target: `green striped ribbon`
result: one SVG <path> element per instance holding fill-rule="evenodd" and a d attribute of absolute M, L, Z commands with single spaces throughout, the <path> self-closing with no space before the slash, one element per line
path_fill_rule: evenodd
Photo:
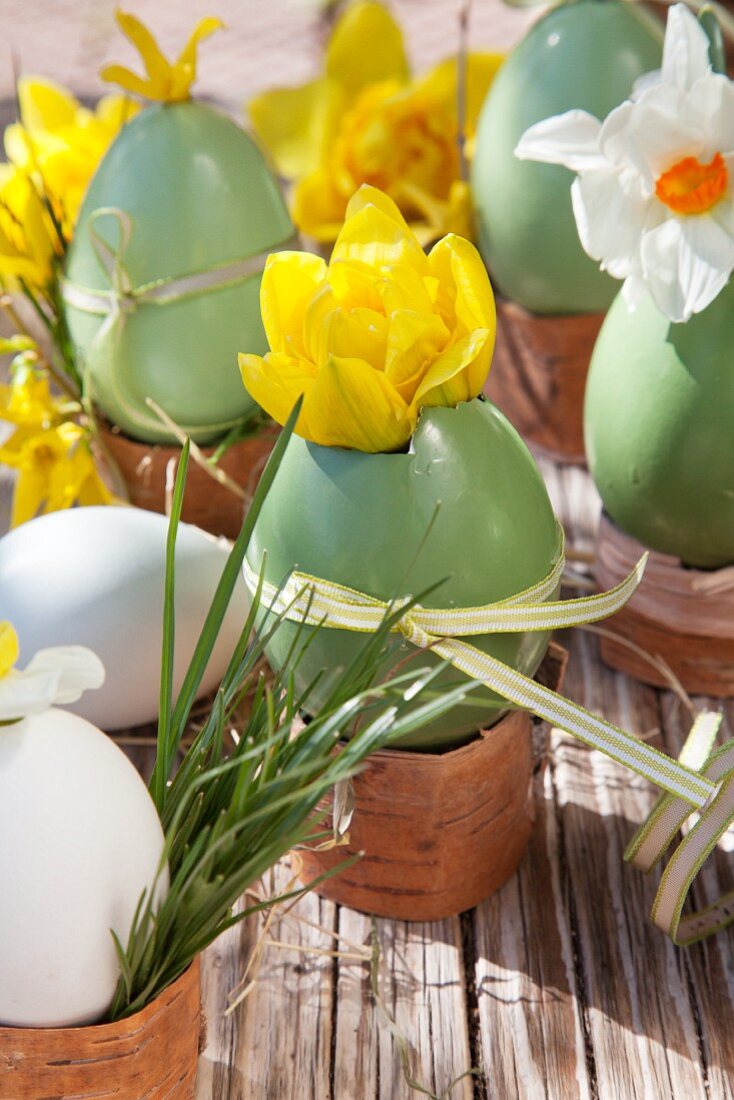
<path fill-rule="evenodd" d="M 631 844 L 625 857 L 646 869 L 656 864 L 692 811 L 700 811 L 700 820 L 687 835 L 667 866 L 652 917 L 676 942 L 691 942 L 721 928 L 734 917 L 734 894 L 704 912 L 682 921 L 680 910 L 702 863 L 734 819 L 734 741 L 711 756 L 710 751 L 720 718 L 709 714 L 699 716 L 680 759 L 675 759 L 466 642 L 462 637 L 495 633 L 547 631 L 592 623 L 612 615 L 626 604 L 643 578 L 647 554 L 620 584 L 606 592 L 567 600 L 548 600 L 558 587 L 564 567 L 563 550 L 547 576 L 537 584 L 505 600 L 470 608 L 427 608 L 414 603 L 391 627 L 413 645 L 429 650 L 514 705 L 531 712 L 650 781 L 665 793 Z M 342 585 L 295 570 L 279 588 L 265 580 L 245 561 L 245 580 L 252 593 L 260 589 L 260 598 L 269 611 L 293 621 L 356 632 L 373 632 L 385 618 L 411 599 L 384 601 Z"/>

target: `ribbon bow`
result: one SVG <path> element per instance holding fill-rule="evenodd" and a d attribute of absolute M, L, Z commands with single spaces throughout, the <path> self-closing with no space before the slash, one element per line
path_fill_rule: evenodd
<path fill-rule="evenodd" d="M 705 711 L 697 718 L 679 760 L 673 758 L 487 654 L 461 637 L 495 633 L 548 631 L 595 622 L 619 611 L 633 594 L 642 579 L 647 559 L 645 554 L 620 584 L 603 593 L 566 600 L 547 599 L 557 593 L 564 567 L 563 533 L 559 526 L 562 550 L 548 575 L 536 585 L 501 601 L 471 608 L 427 608 L 410 602 L 410 596 L 389 602 L 297 570 L 278 588 L 263 578 L 245 561 L 244 576 L 250 592 L 258 592 L 267 611 L 307 625 L 372 633 L 387 615 L 406 605 L 406 611 L 390 628 L 415 646 L 430 650 L 513 705 L 531 712 L 650 781 L 664 792 L 651 814 L 632 841 L 624 857 L 645 871 L 656 865 L 694 810 L 701 812 L 700 820 L 685 837 L 665 868 L 651 917 L 677 944 L 692 943 L 734 921 L 734 891 L 700 913 L 681 918 L 684 901 L 705 859 L 734 821 L 734 740 L 712 754 L 711 750 L 722 716 Z"/>

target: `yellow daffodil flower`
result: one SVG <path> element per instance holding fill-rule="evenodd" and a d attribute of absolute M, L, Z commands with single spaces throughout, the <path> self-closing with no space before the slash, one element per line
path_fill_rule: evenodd
<path fill-rule="evenodd" d="M 0 164 L 0 285 L 12 288 L 21 279 L 33 291 L 43 291 L 53 280 L 55 259 L 60 255 L 61 245 L 41 196 L 33 179 L 28 173 L 12 165 Z"/>
<path fill-rule="evenodd" d="M 339 19 L 327 48 L 324 77 L 299 88 L 273 90 L 254 99 L 248 107 L 253 128 L 272 156 L 280 174 L 294 181 L 293 216 L 299 228 L 320 243 L 333 243 L 343 221 L 350 196 L 363 182 L 378 187 L 394 199 L 422 244 L 428 244 L 447 232 L 471 235 L 471 218 L 468 187 L 461 177 L 457 99 L 457 61 L 445 60 L 424 76 L 411 80 L 400 29 L 386 8 L 374 0 L 356 0 Z M 470 147 L 481 104 L 504 57 L 488 53 L 471 55 L 467 58 L 465 135 Z"/>
<path fill-rule="evenodd" d="M 4 136 L 5 152 L 10 162 L 35 180 L 37 187 L 50 201 L 66 237 L 70 238 L 82 198 L 99 162 L 121 127 L 139 108 L 125 96 L 109 95 L 102 98 L 94 110 L 87 109 L 67 90 L 51 81 L 40 77 L 25 77 L 20 79 L 17 90 L 21 121 L 7 127 Z"/>
<path fill-rule="evenodd" d="M 117 9 L 116 16 L 118 26 L 140 54 L 147 76 L 141 77 L 125 67 L 118 64 L 107 65 L 100 73 L 103 80 L 117 84 L 127 90 L 150 100 L 169 102 L 179 102 L 189 98 L 191 87 L 196 78 L 198 44 L 224 25 L 220 19 L 211 16 L 200 20 L 192 32 L 178 59 L 172 63 L 165 58 L 150 31 L 135 16 Z"/>
<path fill-rule="evenodd" d="M 405 447 L 412 435 L 423 406 L 453 406 L 479 395 L 489 370 L 496 331 L 495 303 L 487 272 L 474 245 L 455 235 L 446 236 L 426 255 L 392 198 L 365 184 L 351 199 L 329 263 L 310 253 L 282 252 L 269 256 L 261 285 L 261 312 L 271 351 L 263 357 L 244 353 L 239 359 L 243 382 L 252 396 L 277 422 L 283 424 L 301 393 L 305 398 L 295 431 L 315 443 L 374 452 L 391 452 Z"/>
<path fill-rule="evenodd" d="M 53 647 L 38 651 L 23 671 L 16 668 L 20 653 L 19 639 L 14 627 L 7 621 L 0 621 L 0 725 L 18 721 L 31 715 L 41 713 L 57 703 L 63 705 L 76 702 L 84 691 L 101 687 L 105 678 L 105 671 L 101 661 L 91 650 L 80 646 Z"/>
<path fill-rule="evenodd" d="M 48 513 L 78 505 L 110 504 L 115 499 L 100 477 L 92 455 L 84 428 L 69 420 L 56 426 L 37 430 L 24 427 L 18 428 L 0 449 L 0 462 L 18 470 L 18 476 L 14 492 L 11 525 L 15 527 L 41 513 Z"/>

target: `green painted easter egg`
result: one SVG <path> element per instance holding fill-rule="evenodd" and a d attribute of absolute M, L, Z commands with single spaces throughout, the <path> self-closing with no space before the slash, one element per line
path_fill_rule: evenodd
<path fill-rule="evenodd" d="M 499 290 L 528 309 L 540 313 L 591 312 L 608 308 L 619 285 L 583 252 L 573 216 L 570 191 L 574 175 L 564 167 L 519 160 L 513 153 L 522 134 L 534 123 L 571 109 L 583 109 L 602 119 L 629 95 L 636 78 L 661 65 L 662 26 L 636 4 L 618 0 L 580 0 L 554 8 L 536 23 L 500 69 L 481 112 L 472 173 L 472 190 L 476 211 L 480 248 Z"/>
<path fill-rule="evenodd" d="M 604 322 L 593 354 L 585 400 L 585 440 L 590 469 L 609 515 L 622 529 L 652 549 L 674 555 L 693 567 L 712 568 L 734 563 L 734 283 L 730 283 L 708 308 L 684 324 L 672 324 L 647 297 L 631 313 L 620 293 Z"/>
<path fill-rule="evenodd" d="M 94 400 L 106 417 L 136 439 L 163 442 L 173 438 L 144 403 L 149 396 L 199 443 L 215 438 L 255 408 L 238 374 L 237 353 L 244 350 L 261 354 L 268 350 L 258 307 L 260 279 L 266 252 L 293 245 L 294 231 L 276 181 L 256 145 L 233 121 L 206 105 L 189 101 L 149 106 L 124 127 L 101 162 L 84 200 L 68 256 L 64 291 L 66 319 Z"/>
<path fill-rule="evenodd" d="M 248 554 L 249 565 L 258 572 L 266 551 L 266 579 L 277 586 L 294 566 L 320 579 L 335 581 L 381 599 L 421 592 L 444 581 L 422 601 L 428 607 L 463 607 L 480 605 L 509 597 L 544 579 L 557 561 L 562 548 L 553 510 L 538 468 L 520 436 L 499 411 L 488 402 L 477 400 L 451 408 L 424 409 L 409 453 L 378 454 L 324 447 L 293 437 L 258 520 Z M 483 688 L 469 701 L 402 741 L 400 747 L 435 750 L 455 745 L 496 721 L 504 711 L 500 700 Z M 326 628 L 319 631 L 295 671 L 297 686 L 301 691 L 320 670 L 346 666 L 365 639 L 344 630 Z M 466 640 L 531 676 L 547 651 L 548 633 L 487 635 Z M 275 668 L 283 666 L 297 627 L 286 622 L 271 642 L 267 655 Z M 413 650 L 411 644 L 397 640 L 390 666 Z M 415 668 L 435 663 L 438 659 L 427 653 L 415 658 Z M 451 669 L 441 679 L 456 685 L 463 675 Z M 317 688 L 312 700 L 316 706 L 322 701 Z"/>

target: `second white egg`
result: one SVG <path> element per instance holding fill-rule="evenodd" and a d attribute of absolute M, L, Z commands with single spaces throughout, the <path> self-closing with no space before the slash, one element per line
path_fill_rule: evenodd
<path fill-rule="evenodd" d="M 131 507 L 81 507 L 44 516 L 26 523 L 0 539 L 0 618 L 12 621 L 20 638 L 20 667 L 40 648 L 72 644 L 85 645 L 99 655 L 106 669 L 105 685 L 69 708 L 105 731 L 156 721 L 158 712 L 162 635 L 167 518 Z M 180 524 L 176 547 L 176 600 L 174 691 L 179 690 L 230 549 L 227 544 L 190 525 Z M 244 583 L 239 579 L 201 688 L 202 695 L 214 689 L 220 681 L 244 625 L 247 611 Z"/>

